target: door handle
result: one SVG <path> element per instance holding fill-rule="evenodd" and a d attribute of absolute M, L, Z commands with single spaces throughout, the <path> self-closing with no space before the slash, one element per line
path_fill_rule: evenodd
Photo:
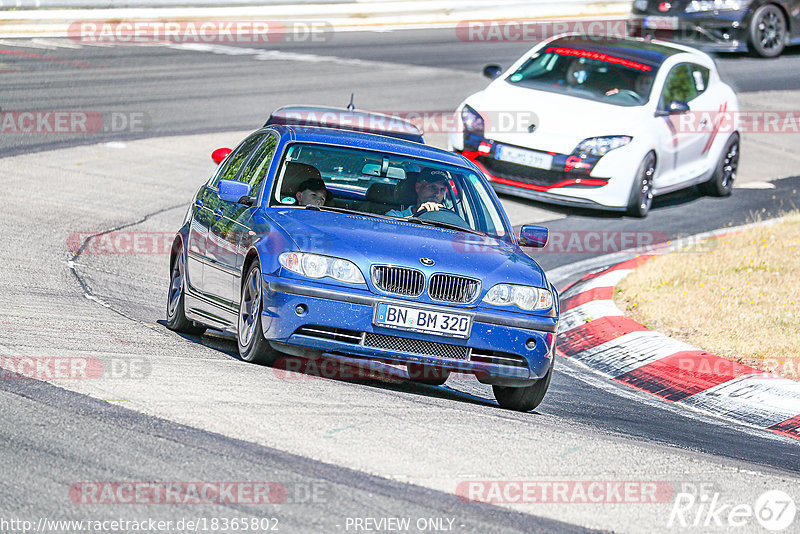
<path fill-rule="evenodd" d="M 223 216 L 223 212 L 222 208 L 218 208 L 215 212 L 216 218 L 216 220 L 218 220 Z"/>

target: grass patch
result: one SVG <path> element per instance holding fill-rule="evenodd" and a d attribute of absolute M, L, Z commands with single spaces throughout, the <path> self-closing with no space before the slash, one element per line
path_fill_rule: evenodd
<path fill-rule="evenodd" d="M 781 222 L 757 227 L 741 233 L 712 239 L 703 253 L 679 252 L 659 256 L 647 262 L 618 285 L 614 297 L 616 304 L 629 316 L 648 327 L 728 359 L 798 380 L 800 376 L 800 314 L 798 308 L 800 301 L 800 213 L 794 212 Z"/>

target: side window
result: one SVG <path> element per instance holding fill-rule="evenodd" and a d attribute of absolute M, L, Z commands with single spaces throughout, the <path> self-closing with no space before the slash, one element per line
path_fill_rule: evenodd
<path fill-rule="evenodd" d="M 266 134 L 266 132 L 259 132 L 252 135 L 242 142 L 239 146 L 222 164 L 218 172 L 209 184 L 209 187 L 216 188 L 220 180 L 225 179 L 230 180 L 235 178 L 242 165 L 251 153 L 253 149 L 261 140 Z"/>
<path fill-rule="evenodd" d="M 695 87 L 695 83 L 691 74 L 688 64 L 681 64 L 674 67 L 670 72 L 665 82 L 660 103 L 660 108 L 666 108 L 670 102 L 677 100 L 687 103 L 697 96 L 698 93 Z"/>
<path fill-rule="evenodd" d="M 273 135 L 269 135 L 257 150 L 253 157 L 249 160 L 242 173 L 240 180 L 251 185 L 251 196 L 257 196 L 260 188 L 263 183 L 275 153 L 278 142 L 278 138 Z"/>
<path fill-rule="evenodd" d="M 710 73 L 708 68 L 691 63 L 690 68 L 695 89 L 698 95 L 704 92 L 708 85 Z"/>

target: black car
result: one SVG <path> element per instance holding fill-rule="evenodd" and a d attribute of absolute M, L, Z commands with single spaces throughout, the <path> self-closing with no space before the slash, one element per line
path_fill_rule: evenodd
<path fill-rule="evenodd" d="M 651 36 L 659 39 L 679 41 L 709 51 L 749 51 L 755 55 L 763 57 L 775 57 L 781 54 L 786 45 L 800 44 L 800 0 L 781 0 L 773 2 L 757 0 L 635 0 L 628 24 L 629 32 L 636 36 Z"/>

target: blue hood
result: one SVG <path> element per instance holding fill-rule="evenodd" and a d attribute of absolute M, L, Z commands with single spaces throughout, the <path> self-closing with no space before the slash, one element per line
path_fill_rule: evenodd
<path fill-rule="evenodd" d="M 537 263 L 508 242 L 458 231 L 415 224 L 398 219 L 388 220 L 364 216 L 299 209 L 270 209 L 267 213 L 294 241 L 300 251 L 345 258 L 355 262 L 367 278 L 372 264 L 388 264 L 411 267 L 429 274 L 444 272 L 482 279 L 484 292 L 497 283 L 514 283 L 542 287 L 546 287 L 545 276 Z M 434 259 L 434 267 L 425 267 L 420 262 L 421 258 Z"/>

